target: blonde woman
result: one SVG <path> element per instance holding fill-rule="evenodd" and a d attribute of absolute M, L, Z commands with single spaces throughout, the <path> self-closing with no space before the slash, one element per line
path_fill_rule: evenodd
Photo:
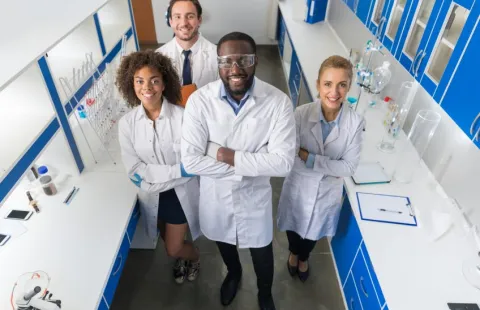
<path fill-rule="evenodd" d="M 352 64 L 346 59 L 340 56 L 331 56 L 323 62 L 320 68 L 316 86 L 320 97 L 314 102 L 300 106 L 295 110 L 297 154 L 293 169 L 284 182 L 279 204 L 277 223 L 280 231 L 286 231 L 289 242 L 290 253 L 287 264 L 287 268 L 292 276 L 298 275 L 301 281 L 305 282 L 309 275 L 308 258 L 317 241 L 323 237 L 335 235 L 341 207 L 341 198 L 343 190 L 343 178 L 353 175 L 359 162 L 364 124 L 364 119 L 343 103 L 352 83 L 353 71 Z"/>

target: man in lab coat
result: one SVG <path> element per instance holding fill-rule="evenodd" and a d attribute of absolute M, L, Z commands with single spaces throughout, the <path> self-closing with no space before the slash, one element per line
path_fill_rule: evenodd
<path fill-rule="evenodd" d="M 295 124 L 292 102 L 283 92 L 255 77 L 255 71 L 258 61 L 255 42 L 249 35 L 236 32 L 224 36 L 218 44 L 218 71 L 221 79 L 211 83 L 192 94 L 188 101 L 184 115 L 181 146 L 182 160 L 185 170 L 200 177 L 200 229 L 207 238 L 216 241 L 223 259 L 228 269 L 228 273 L 221 287 L 221 303 L 227 306 L 234 299 L 242 273 L 237 247 L 250 249 L 258 285 L 258 301 L 261 309 L 275 309 L 271 291 L 273 281 L 272 220 L 272 196 L 270 176 L 286 176 L 292 168 L 295 152 Z"/>
<path fill-rule="evenodd" d="M 179 76 L 183 86 L 193 84 L 198 88 L 218 79 L 218 74 L 216 60 L 216 46 L 207 40 L 199 33 L 199 29 L 202 22 L 202 8 L 198 0 L 171 0 L 168 10 L 168 15 L 169 23 L 175 34 L 173 39 L 155 51 L 157 51 L 171 58 Z"/>

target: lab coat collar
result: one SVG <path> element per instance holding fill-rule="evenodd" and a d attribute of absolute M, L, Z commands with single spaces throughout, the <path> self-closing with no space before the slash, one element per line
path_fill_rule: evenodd
<path fill-rule="evenodd" d="M 192 56 L 196 54 L 201 49 L 202 43 L 204 39 L 200 32 L 199 35 L 197 42 L 190 48 L 191 53 L 192 51 Z M 183 49 L 180 45 L 175 37 L 173 39 L 177 48 L 177 51 L 181 54 L 183 53 Z"/>
<path fill-rule="evenodd" d="M 170 118 L 172 114 L 171 109 L 171 105 L 165 97 L 164 96 L 162 103 L 162 107 L 158 119 L 166 118 Z M 143 119 L 141 118 L 149 119 L 142 102 L 142 104 L 137 108 L 136 119 L 138 120 Z"/>
<path fill-rule="evenodd" d="M 309 118 L 309 122 L 315 123 L 311 131 L 320 146 L 322 154 L 324 153 L 324 146 L 338 139 L 340 132 L 340 127 L 343 127 L 346 120 L 348 111 L 346 110 L 349 108 L 346 104 L 342 104 L 341 110 L 335 121 L 336 125 L 332 130 L 324 142 L 323 141 L 321 121 L 324 117 L 321 108 L 321 101 L 317 100 L 314 106 Z"/>

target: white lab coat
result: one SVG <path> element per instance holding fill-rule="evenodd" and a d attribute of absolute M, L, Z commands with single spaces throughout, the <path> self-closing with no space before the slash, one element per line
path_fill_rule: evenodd
<path fill-rule="evenodd" d="M 240 248 L 256 248 L 263 247 L 271 243 L 273 234 L 271 176 L 286 176 L 292 167 L 295 154 L 295 126 L 292 102 L 284 93 L 272 86 L 256 78 L 252 94 L 236 116 L 231 106 L 220 98 L 221 80 L 211 83 L 192 94 L 188 101 L 185 112 L 182 134 L 182 160 L 186 171 L 200 176 L 200 227 L 203 234 L 211 240 L 234 244 L 238 244 Z M 235 167 L 217 161 L 213 158 L 204 155 L 209 141 L 231 149 L 235 150 Z M 268 150 L 262 153 L 262 147 Z"/>
<path fill-rule="evenodd" d="M 323 144 L 322 129 L 320 122 L 321 104 L 317 101 L 297 108 L 295 112 L 297 144 L 297 153 L 293 169 L 285 180 L 279 202 L 277 218 L 278 228 L 282 231 L 290 230 L 296 232 L 303 238 L 311 240 L 318 240 L 325 236 L 334 236 L 336 231 L 341 207 L 341 200 L 343 189 L 343 178 L 353 175 L 358 165 L 363 137 L 364 119 L 343 103 L 343 109 L 339 125 L 334 127 Z M 298 151 L 300 147 L 316 155 L 313 169 L 306 168 L 306 163 L 298 157 Z"/>
<path fill-rule="evenodd" d="M 190 178 L 181 177 L 180 163 L 181 161 L 180 148 L 182 124 L 184 110 L 181 106 L 173 105 L 164 99 L 160 115 L 156 121 L 156 137 L 153 121 L 148 118 L 142 105 L 138 106 L 121 118 L 119 122 L 119 139 L 123 161 L 129 177 L 137 173 L 143 180 L 138 194 L 139 202 L 144 221 L 144 225 L 148 237 L 155 241 L 157 237 L 157 223 L 159 195 L 163 192 L 174 188 L 187 219 L 192 236 L 194 240 L 200 235 L 198 216 L 199 188 L 198 177 Z"/>
<path fill-rule="evenodd" d="M 192 53 L 190 57 L 192 73 L 192 82 L 199 88 L 200 88 L 218 79 L 217 51 L 217 47 L 200 35 L 198 40 L 191 48 Z M 183 50 L 177 42 L 175 37 L 173 39 L 158 49 L 156 51 L 168 56 L 172 61 L 180 78 L 181 85 L 183 81 L 182 77 L 183 71 L 184 56 L 182 54 Z"/>

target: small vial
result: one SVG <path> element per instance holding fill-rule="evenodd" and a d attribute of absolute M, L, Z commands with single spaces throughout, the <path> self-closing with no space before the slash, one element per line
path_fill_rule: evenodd
<path fill-rule="evenodd" d="M 78 113 L 79 117 L 84 119 L 88 116 L 86 114 L 85 107 L 83 105 L 79 105 L 77 108 Z"/>

